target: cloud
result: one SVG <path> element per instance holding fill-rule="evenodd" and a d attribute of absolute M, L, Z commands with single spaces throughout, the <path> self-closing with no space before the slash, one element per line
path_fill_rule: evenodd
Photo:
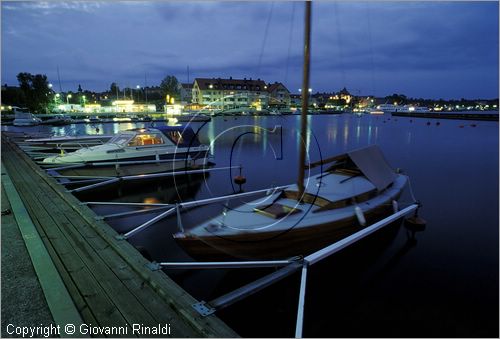
<path fill-rule="evenodd" d="M 287 81 L 286 85 L 295 91 L 301 84 L 303 20 L 303 4 L 293 2 L 163 2 L 157 1 L 89 2 L 85 1 L 55 2 L 2 2 L 2 75 L 7 82 L 16 83 L 15 75 L 22 71 L 46 73 L 53 82 L 57 66 L 66 79 L 85 80 L 97 89 L 106 89 L 112 81 L 127 83 L 143 83 L 146 72 L 149 84 L 159 83 L 166 74 L 174 74 L 184 81 L 188 64 L 191 71 L 190 77 L 259 77 L 269 81 Z M 453 88 L 457 97 L 466 96 L 468 92 L 498 93 L 498 3 L 396 2 L 314 2 L 313 7 L 312 58 L 311 82 L 320 91 L 337 90 L 339 86 L 349 85 L 360 90 L 385 95 L 399 88 L 439 96 Z M 462 82 L 460 86 L 446 79 Z"/>

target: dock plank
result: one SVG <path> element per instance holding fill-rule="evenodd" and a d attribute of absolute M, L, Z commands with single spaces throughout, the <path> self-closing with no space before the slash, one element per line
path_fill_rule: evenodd
<path fill-rule="evenodd" d="M 94 324 L 102 326 L 112 326 L 116 324 L 125 324 L 126 320 L 106 293 L 101 288 L 95 279 L 92 279 L 92 274 L 75 250 L 75 247 L 70 244 L 66 239 L 65 235 L 56 227 L 46 227 L 55 225 L 54 220 L 37 198 L 32 195 L 36 193 L 35 187 L 26 188 L 22 183 L 25 178 L 20 177 L 18 183 L 21 187 L 20 194 L 28 201 L 27 208 L 31 210 L 39 227 L 48 232 L 48 237 L 59 258 L 63 264 L 65 270 L 69 275 L 76 286 L 79 293 L 94 316 L 89 319 L 84 319 L 86 323 L 91 323 L 88 321 L 94 320 Z M 18 173 L 24 173 L 21 169 Z"/>
<path fill-rule="evenodd" d="M 237 337 L 236 333 L 215 316 L 202 317 L 192 309 L 191 305 L 197 301 L 174 283 L 163 271 L 152 271 L 144 266 L 147 262 L 129 242 L 115 240 L 116 232 L 103 221 L 95 220 L 96 215 L 87 206 L 83 206 L 74 196 L 68 193 L 54 179 L 50 177 L 16 146 L 2 138 L 3 153 L 2 158 L 10 172 L 14 172 L 16 184 L 22 187 L 22 196 L 30 206 L 28 210 L 51 256 L 55 257 L 54 261 L 62 277 L 64 282 L 84 320 L 88 323 L 98 324 L 113 323 L 117 325 L 139 323 L 152 324 L 171 323 L 173 337 Z"/>
<path fill-rule="evenodd" d="M 122 311 L 127 310 L 134 319 L 145 325 L 155 326 L 159 323 L 169 323 L 174 318 L 168 316 L 168 312 L 165 312 L 165 304 L 159 303 L 155 297 L 155 293 L 148 285 L 144 284 L 144 280 L 139 278 L 136 274 L 127 268 L 126 264 L 120 257 L 115 255 L 110 246 L 94 233 L 96 232 L 88 227 L 76 218 L 70 217 L 72 210 L 64 206 L 59 205 L 57 210 L 53 210 L 53 218 L 60 223 L 63 230 L 72 230 L 76 232 L 80 231 L 82 236 L 87 238 L 87 242 L 77 242 L 77 239 L 73 239 L 75 248 L 84 251 L 79 256 L 85 256 L 90 261 L 95 255 L 106 260 L 119 281 L 110 281 L 107 287 L 109 290 L 113 289 L 113 293 L 117 293 L 122 304 L 118 306 Z M 148 300 L 147 305 L 140 305 L 133 301 L 127 291 L 122 288 L 115 289 L 122 283 L 140 300 Z M 181 328 L 181 324 L 172 324 L 172 330 L 176 333 L 181 333 L 186 332 L 186 328 Z M 44 199 L 49 202 L 53 201 L 54 197 L 49 192 L 44 195 Z M 117 280 L 105 272 L 99 274 L 112 280 Z M 154 309 L 155 318 L 153 318 L 146 306 L 150 309 Z M 54 209 L 56 206 L 45 205 L 45 208 Z M 79 236 L 68 232 L 70 237 L 77 237 Z M 97 253 L 91 253 L 93 249 Z M 86 245 L 91 245 L 92 249 Z M 142 313 L 143 317 L 138 316 Z M 91 266 L 96 263 L 90 263 Z M 38 194 L 35 190 L 34 194 Z"/>

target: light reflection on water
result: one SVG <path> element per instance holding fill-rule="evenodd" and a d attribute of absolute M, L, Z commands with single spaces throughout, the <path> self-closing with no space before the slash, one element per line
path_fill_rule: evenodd
<path fill-rule="evenodd" d="M 386 116 L 309 116 L 310 127 L 318 139 L 320 149 L 308 132 L 307 142 L 312 162 L 321 154 L 324 158 L 370 144 L 378 143 L 390 165 L 403 169 L 410 177 L 414 194 L 424 204 L 420 214 L 428 221 L 426 229 L 411 240 L 403 228 L 381 249 L 374 251 L 363 247 L 345 258 L 338 257 L 311 269 L 307 292 L 305 336 L 375 337 L 380 336 L 422 337 L 437 336 L 498 336 L 498 122 L 441 120 L 439 126 L 431 119 L 390 119 Z M 202 142 L 213 142 L 214 160 L 218 167 L 242 163 L 248 182 L 243 187 L 247 191 L 295 182 L 300 137 L 300 116 L 282 117 L 220 117 L 207 124 L 200 132 Z M 293 336 L 298 284 L 296 276 L 260 293 L 248 301 L 237 303 L 219 315 L 244 336 Z M 207 178 L 194 177 L 178 181 L 178 191 L 169 180 L 164 180 L 161 187 L 138 187 L 124 192 L 122 197 L 111 194 L 85 198 L 122 201 L 153 201 L 170 202 L 180 196 L 185 200 L 206 198 L 211 196 L 232 193 L 231 181 L 236 172 L 226 172 L 214 172 Z M 229 289 L 238 287 L 262 273 L 226 272 L 218 270 L 209 272 L 168 272 L 172 277 L 198 299 L 211 300 Z M 170 237 L 176 230 L 175 219 L 168 219 L 147 229 L 130 240 L 132 244 L 147 247 L 155 260 L 177 261 L 189 259 Z M 212 208 L 206 207 L 183 214 L 184 227 L 189 227 L 221 211 L 221 205 Z M 283 160 L 276 160 L 273 150 L 280 150 L 280 135 L 251 126 L 254 124 L 270 130 L 277 125 L 283 125 Z M 118 229 L 129 229 L 143 222 L 145 217 L 114 220 L 111 224 Z M 52 131 L 69 134 L 95 132 L 90 125 L 75 125 Z M 241 138 L 233 159 L 228 156 L 236 136 L 248 131 L 256 134 Z M 100 133 L 109 134 L 125 128 L 125 124 L 103 124 Z M 127 129 L 144 124 L 126 124 Z M 407 192 L 400 200 L 409 202 Z M 194 123 L 193 130 L 197 129 L 202 123 Z M 99 213 L 111 213 L 100 207 Z M 240 125 L 250 125 L 249 127 L 233 128 Z"/>

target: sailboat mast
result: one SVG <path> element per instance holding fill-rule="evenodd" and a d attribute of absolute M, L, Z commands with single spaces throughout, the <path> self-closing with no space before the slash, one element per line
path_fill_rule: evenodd
<path fill-rule="evenodd" d="M 301 121 L 301 137 L 299 159 L 298 179 L 297 183 L 298 189 L 298 200 L 301 199 L 305 189 L 304 186 L 305 161 L 306 151 L 307 118 L 307 113 L 309 97 L 310 49 L 311 19 L 311 1 L 305 1 L 305 19 L 304 42 L 303 76 L 301 95 L 302 100 Z"/>

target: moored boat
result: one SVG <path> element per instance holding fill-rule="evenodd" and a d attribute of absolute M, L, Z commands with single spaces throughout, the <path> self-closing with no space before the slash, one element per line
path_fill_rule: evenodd
<path fill-rule="evenodd" d="M 41 124 L 48 125 L 58 126 L 71 124 L 75 121 L 70 117 L 66 115 L 62 114 L 55 114 L 54 116 L 46 120 L 41 121 Z"/>
<path fill-rule="evenodd" d="M 395 172 L 387 163 L 377 145 L 336 156 L 334 162 L 325 172 L 304 179 L 305 191 L 301 196 L 297 185 L 290 185 L 264 197 L 227 210 L 223 213 L 187 231 L 174 234 L 174 238 L 193 258 L 212 259 L 232 257 L 250 259 L 284 258 L 299 255 L 305 255 L 328 245 L 364 228 L 365 224 L 374 222 L 393 213 L 393 201 L 397 201 L 408 180 L 406 176 Z"/>
<path fill-rule="evenodd" d="M 16 126 L 35 126 L 40 124 L 41 123 L 41 119 L 35 116 L 25 108 L 13 107 L 12 108 L 12 109 L 15 115 L 15 119 L 13 121 L 13 125 Z"/>

